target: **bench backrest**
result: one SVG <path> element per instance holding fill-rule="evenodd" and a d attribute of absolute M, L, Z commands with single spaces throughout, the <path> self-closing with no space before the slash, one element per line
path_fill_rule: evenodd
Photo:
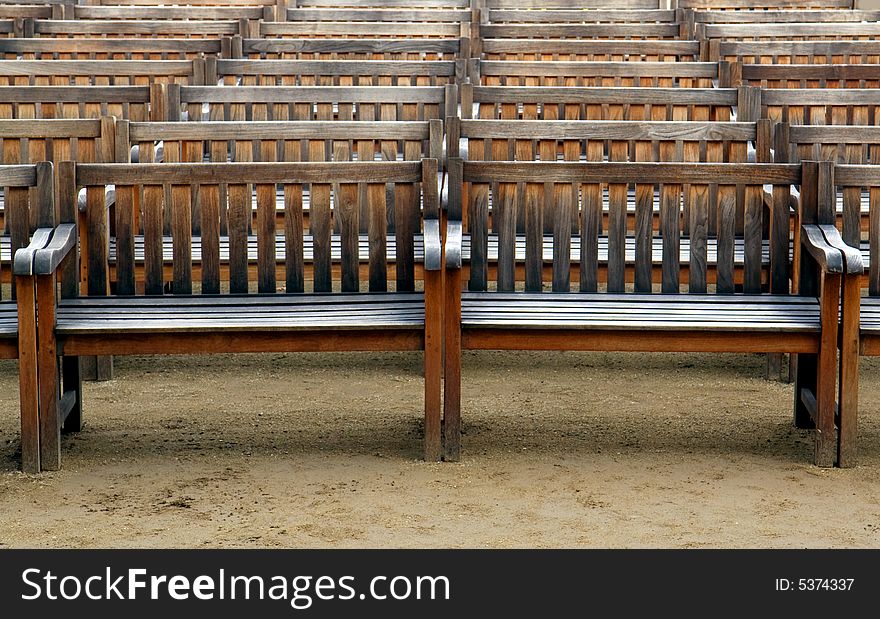
<path fill-rule="evenodd" d="M 468 83 L 460 85 L 462 118 L 506 119 L 527 118 L 551 120 L 700 120 L 730 121 L 732 107 L 738 106 L 738 120 L 756 120 L 759 107 L 747 113 L 752 97 L 746 98 L 747 89 L 719 88 L 628 88 L 528 87 L 474 86 Z"/>
<path fill-rule="evenodd" d="M 219 55 L 221 51 L 221 41 L 216 39 L 163 39 L 141 38 L 126 39 L 108 38 L 10 38 L 0 40 L 0 58 L 10 60 L 14 59 L 95 60 L 183 60 L 203 57 L 207 55 Z"/>
<path fill-rule="evenodd" d="M 0 120 L 0 141 L 2 145 L 2 164 L 36 163 L 42 161 L 57 162 L 67 160 L 73 160 L 90 163 L 114 161 L 113 134 L 109 124 L 99 119 L 45 119 L 23 120 Z"/>
<path fill-rule="evenodd" d="M 880 64 L 801 64 L 797 65 L 785 64 L 746 64 L 734 63 L 729 65 L 732 71 L 730 82 L 733 86 L 740 84 L 768 88 L 880 88 Z"/>
<path fill-rule="evenodd" d="M 148 120 L 150 112 L 150 86 L 0 86 L 0 118 L 97 118 L 110 115 L 133 120 Z"/>
<path fill-rule="evenodd" d="M 396 274 L 391 289 L 415 290 L 415 249 L 425 222 L 439 219 L 436 159 L 418 162 L 154 164 L 61 164 L 59 196 L 63 204 L 75 201 L 80 187 L 86 187 L 86 216 L 89 232 L 82 260 L 87 272 L 87 294 L 103 296 L 110 292 L 109 284 L 106 191 L 109 185 L 115 186 L 116 295 L 136 294 L 135 269 L 143 267 L 144 293 L 157 296 L 164 293 L 164 252 L 171 250 L 173 275 L 171 281 L 174 294 L 277 292 L 276 269 L 279 260 L 286 265 L 285 292 L 356 292 L 360 290 L 360 213 L 367 212 L 369 235 L 369 288 L 373 291 L 388 290 L 388 195 L 392 196 L 396 225 L 390 236 L 394 243 Z M 201 219 L 198 262 L 201 272 L 201 285 L 193 281 L 192 203 L 195 199 Z M 220 244 L 220 210 L 226 211 L 228 226 L 228 268 L 221 269 Z M 134 231 L 139 216 L 143 223 L 143 262 L 135 254 Z M 284 225 L 276 231 L 276 193 L 280 186 L 284 197 Z M 247 237 L 252 210 L 252 187 L 256 192 L 258 224 L 255 237 Z M 164 210 L 171 210 L 172 241 L 163 236 Z M 308 230 L 303 227 L 303 195 L 307 193 L 310 205 Z M 334 270 L 331 249 L 336 244 L 342 257 L 339 271 Z M 257 282 L 249 282 L 248 271 L 256 254 Z M 307 281 L 304 257 L 309 254 L 312 277 Z M 337 242 L 331 242 L 334 225 L 340 230 Z M 277 233 L 284 230 L 284 242 L 278 247 Z M 166 202 L 166 188 L 170 185 L 171 202 Z"/>
<path fill-rule="evenodd" d="M 809 89 L 761 89 L 760 94 L 760 104 L 763 110 L 763 117 L 779 122 L 787 122 L 793 125 L 874 125 L 880 118 L 878 108 L 880 108 L 880 91 L 873 89 L 811 88 Z"/>
<path fill-rule="evenodd" d="M 28 5 L 22 4 L 5 4 L 0 4 L 0 19 L 33 18 L 49 18 L 53 17 L 53 6 L 33 4 Z M 60 12 L 56 11 L 54 14 L 60 16 Z M 60 4 L 55 6 L 60 8 Z"/>
<path fill-rule="evenodd" d="M 489 86 L 614 86 L 704 88 L 713 88 L 713 80 L 718 80 L 720 63 L 674 62 L 595 62 L 591 63 L 555 61 L 490 61 L 474 59 L 470 65 L 470 81 L 474 84 Z"/>
<path fill-rule="evenodd" d="M 257 120 L 362 120 L 366 121 L 385 120 L 422 120 L 441 119 L 456 113 L 457 101 L 456 87 L 452 85 L 437 86 L 240 86 L 233 88 L 222 86 L 185 86 L 168 88 L 168 109 L 170 115 L 162 120 L 180 120 L 179 112 L 175 116 L 175 111 L 186 110 L 189 120 L 218 120 L 234 121 Z"/>
<path fill-rule="evenodd" d="M 454 82 L 463 75 L 463 66 L 456 61 L 359 61 L 345 60 L 327 61 L 295 60 L 216 60 L 207 58 L 209 82 L 215 75 L 229 84 L 283 86 L 304 85 L 436 86 Z M 216 66 L 216 70 L 212 70 L 212 64 Z"/>
<path fill-rule="evenodd" d="M 3 226 L 0 243 L 0 274 L 3 282 L 11 282 L 12 266 L 12 258 L 17 250 L 28 245 L 31 234 L 37 227 L 51 227 L 56 224 L 55 212 L 53 172 L 52 163 L 42 162 L 35 165 L 0 165 L 0 190 L 2 190 L 4 203 L 3 216 Z"/>
<path fill-rule="evenodd" d="M 515 220 L 521 210 L 525 216 L 524 286 L 527 291 L 542 291 L 545 264 L 552 265 L 552 290 L 593 292 L 599 290 L 599 238 L 603 199 L 608 201 L 610 213 L 607 235 L 607 292 L 625 293 L 626 271 L 633 264 L 636 292 L 650 292 L 658 274 L 662 292 L 681 292 L 680 255 L 688 256 L 687 291 L 698 293 L 711 292 L 707 275 L 710 196 L 717 196 L 718 208 L 715 261 L 717 293 L 734 293 L 735 249 L 741 237 L 743 292 L 761 293 L 763 262 L 763 237 L 764 185 L 774 186 L 769 198 L 774 230 L 785 231 L 769 237 L 771 282 L 779 292 L 788 292 L 790 211 L 789 194 L 791 184 L 800 182 L 801 169 L 798 165 L 752 164 L 476 162 L 450 158 L 449 221 L 461 221 L 465 206 L 464 230 L 470 235 L 470 290 L 489 290 L 487 252 L 490 233 L 498 238 L 497 291 L 510 292 L 516 289 Z M 572 284 L 572 215 L 578 220 L 579 261 L 578 280 Z M 627 230 L 626 214 L 629 189 L 634 187 L 637 223 L 634 230 Z M 660 237 L 652 233 L 651 219 L 656 208 L 660 214 Z M 736 219 L 744 221 L 742 235 L 736 233 Z M 655 265 L 655 248 L 660 249 L 661 267 Z M 493 203 L 492 229 L 489 225 L 488 206 Z M 545 236 L 546 221 L 552 222 L 552 234 Z M 461 178 L 462 192 L 453 191 Z M 689 234 L 682 234 L 685 217 Z"/>
<path fill-rule="evenodd" d="M 867 165 L 876 166 L 880 158 L 880 126 L 790 125 L 783 123 L 776 126 L 777 142 L 775 152 L 777 159 L 795 162 L 806 160 L 832 161 L 836 164 L 863 166 Z M 880 195 L 874 195 L 868 186 L 862 188 L 842 184 L 835 201 L 832 205 L 839 214 L 837 218 L 844 240 L 851 245 L 859 247 L 865 230 L 870 238 L 879 236 L 874 231 L 876 218 L 880 211 Z M 874 273 L 878 266 L 871 260 L 870 267 Z M 867 203 L 869 210 L 863 208 Z"/>
<path fill-rule="evenodd" d="M 723 60 L 751 64 L 837 64 L 876 63 L 880 62 L 880 41 L 796 41 L 775 40 L 771 41 L 711 41 L 708 47 L 708 60 L 713 61 Z"/>
<path fill-rule="evenodd" d="M 880 296 L 880 235 L 877 231 L 876 223 L 880 214 L 880 169 L 877 165 L 844 164 L 834 166 L 832 178 L 826 178 L 824 184 L 826 209 L 842 204 L 844 215 L 842 219 L 842 236 L 849 245 L 856 247 L 863 247 L 862 253 L 867 262 L 868 292 L 869 296 Z M 863 232 L 859 216 L 866 211 L 870 221 L 867 231 Z M 871 147 L 872 161 L 877 161 L 876 157 L 880 155 L 878 144 L 874 142 Z M 867 252 L 863 248 L 867 244 Z"/>
<path fill-rule="evenodd" d="M 55 86 L 70 85 L 147 85 L 155 83 L 170 83 L 203 84 L 205 77 L 205 64 L 203 59 L 195 60 L 154 60 L 148 61 L 130 60 L 0 60 L 0 85 L 51 85 Z"/>

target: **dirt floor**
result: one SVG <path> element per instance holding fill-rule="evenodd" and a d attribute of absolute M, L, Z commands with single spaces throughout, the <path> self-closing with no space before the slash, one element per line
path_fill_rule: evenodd
<path fill-rule="evenodd" d="M 810 434 L 791 427 L 792 386 L 762 380 L 763 360 L 758 356 L 467 353 L 463 371 L 464 449 L 462 463 L 427 464 L 420 460 L 422 388 L 420 354 L 328 354 L 116 359 L 116 380 L 85 385 L 86 430 L 63 439 L 63 471 L 30 477 L 18 472 L 17 366 L 13 361 L 0 363 L 0 546 L 16 547 L 880 547 L 880 360 L 862 360 L 860 466 L 846 471 L 813 468 Z"/>

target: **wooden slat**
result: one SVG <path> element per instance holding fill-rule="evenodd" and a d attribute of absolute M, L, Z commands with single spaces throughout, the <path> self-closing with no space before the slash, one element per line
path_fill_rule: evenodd
<path fill-rule="evenodd" d="M 693 293 L 705 293 L 707 289 L 707 243 L 708 221 L 708 186 L 701 184 L 691 184 L 690 189 L 690 219 L 689 223 L 690 243 L 689 282 L 689 291 Z"/>

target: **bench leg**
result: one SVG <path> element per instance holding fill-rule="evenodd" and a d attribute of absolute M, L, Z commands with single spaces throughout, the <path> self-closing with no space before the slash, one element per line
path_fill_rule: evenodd
<path fill-rule="evenodd" d="M 37 328 L 35 308 L 35 293 L 32 280 L 20 276 L 16 281 L 16 287 L 19 322 L 18 344 L 19 352 L 19 376 L 21 427 L 21 461 L 22 471 L 26 473 L 40 473 L 39 420 L 39 403 L 37 365 Z"/>
<path fill-rule="evenodd" d="M 444 435 L 445 443 L 444 460 L 449 461 L 459 461 L 460 457 L 461 430 L 460 411 L 461 389 L 461 309 L 460 302 L 461 270 L 446 271 L 444 321 L 445 319 L 444 336 L 445 347 L 444 362 L 445 377 L 444 386 Z"/>
<path fill-rule="evenodd" d="M 65 396 L 73 397 L 73 402 L 62 427 L 62 432 L 78 432 L 82 430 L 82 377 L 81 362 L 79 357 L 63 357 L 61 361 L 62 365 L 62 383 Z M 107 358 L 112 360 L 112 356 Z"/>
<path fill-rule="evenodd" d="M 769 381 L 779 381 L 783 380 L 782 374 L 783 360 L 783 353 L 770 353 L 766 355 L 765 374 L 765 379 Z"/>
<path fill-rule="evenodd" d="M 441 399 L 442 335 L 442 275 L 440 271 L 425 271 L 425 339 L 424 362 L 425 398 L 424 421 L 424 456 L 426 461 L 435 462 L 441 459 L 440 417 Z"/>
<path fill-rule="evenodd" d="M 38 361 L 40 436 L 40 461 L 42 470 L 58 470 L 60 466 L 59 380 L 59 371 L 56 342 L 54 334 L 56 298 L 55 281 L 54 276 L 37 277 L 37 295 L 39 311 L 38 336 L 39 345 Z"/>
<path fill-rule="evenodd" d="M 842 305 L 842 320 L 840 338 L 839 380 L 838 465 L 842 468 L 852 467 L 856 465 L 858 421 L 859 353 L 860 277 L 844 277 Z"/>
<path fill-rule="evenodd" d="M 821 317 L 822 331 L 817 366 L 815 400 L 816 398 L 815 465 L 823 467 L 829 467 L 835 464 L 837 448 L 837 438 L 835 434 L 835 408 L 836 400 L 838 325 L 842 277 L 838 274 L 823 274 L 821 281 Z"/>
<path fill-rule="evenodd" d="M 82 358 L 82 379 L 88 381 L 108 381 L 113 379 L 114 372 L 112 356 L 88 356 Z"/>

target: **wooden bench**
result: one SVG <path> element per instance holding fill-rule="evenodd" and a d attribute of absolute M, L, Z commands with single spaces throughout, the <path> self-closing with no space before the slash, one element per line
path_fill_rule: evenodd
<path fill-rule="evenodd" d="M 802 274 L 799 295 L 790 295 L 788 284 L 789 257 L 787 233 L 782 249 L 771 235 L 771 294 L 762 294 L 757 279 L 748 278 L 742 294 L 732 294 L 733 252 L 737 212 L 744 217 L 745 269 L 753 273 L 761 270 L 761 201 L 734 198 L 736 185 L 746 185 L 745 196 L 762 194 L 764 184 L 773 185 L 772 217 L 776 226 L 788 231 L 790 215 L 788 193 L 792 183 L 814 188 L 819 165 L 630 163 L 465 162 L 451 157 L 449 167 L 448 226 L 445 251 L 446 261 L 444 431 L 446 459 L 458 460 L 460 447 L 461 349 L 798 353 L 796 423 L 808 427 L 811 410 L 820 431 L 815 434 L 815 463 L 828 467 L 835 461 L 836 443 L 826 431 L 829 417 L 833 423 L 835 399 L 837 316 L 842 270 L 842 253 L 825 243 L 814 216 L 804 215 Z M 599 287 L 598 234 L 600 191 L 603 184 L 647 186 L 645 208 L 658 199 L 664 221 L 679 221 L 683 188 L 691 196 L 690 268 L 686 292 L 681 293 L 678 225 L 670 225 L 663 233 L 661 277 L 667 294 L 625 293 L 622 287 L 609 286 L 607 291 Z M 500 224 L 499 251 L 506 257 L 499 262 L 497 282 L 489 283 L 485 250 L 489 236 L 484 209 L 498 187 L 513 186 L 516 200 L 523 200 L 526 213 L 526 249 L 523 281 L 514 278 L 514 226 Z M 710 188 L 729 196 L 721 213 L 718 241 L 725 258 L 717 265 L 725 284 L 710 288 L 707 278 L 707 225 Z M 642 227 L 635 237 L 637 271 L 653 281 L 652 238 Z M 573 283 L 571 275 L 571 212 L 580 214 L 580 277 Z M 471 234 L 470 277 L 466 292 L 462 292 L 462 233 Z M 545 280 L 544 220 L 553 222 L 551 280 Z M 620 281 L 626 263 L 619 253 L 609 265 L 609 281 Z M 817 211 L 816 190 L 803 201 L 803 209 Z M 479 208 L 463 221 L 463 206 L 469 202 Z M 659 199 L 652 189 L 659 182 Z"/>
<path fill-rule="evenodd" d="M 760 118 L 760 98 L 755 88 L 692 88 L 552 87 L 527 87 L 477 86 L 467 83 L 461 85 L 461 118 L 492 119 L 531 118 L 549 120 L 654 120 L 687 121 L 709 120 L 726 122 L 732 120 L 733 108 L 737 109 L 737 120 L 752 121 Z"/>
<path fill-rule="evenodd" d="M 221 53 L 221 40 L 213 39 L 172 39 L 134 38 L 130 39 L 112 38 L 44 38 L 18 38 L 0 39 L 0 58 L 6 59 L 85 60 L 187 60 Z"/>
<path fill-rule="evenodd" d="M 228 85 L 263 85 L 268 86 L 319 85 L 356 86 L 360 85 L 383 86 L 438 86 L 463 80 L 465 68 L 463 61 L 418 61 L 302 60 L 239 60 L 206 58 L 207 84 L 217 84 L 215 77 Z"/>
<path fill-rule="evenodd" d="M 441 119 L 457 113 L 457 92 L 454 83 L 443 86 L 239 86 L 232 88 L 225 86 L 172 86 L 167 89 L 166 117 L 152 119 L 175 121 L 185 118 L 189 120 L 239 121 L 254 120 L 361 120 L 365 121 L 386 120 L 403 120 L 407 121 Z"/>
<path fill-rule="evenodd" d="M 865 236 L 851 218 L 844 218 L 841 226 L 843 238 L 838 235 L 836 227 L 825 228 L 826 237 L 847 255 L 848 269 L 843 281 L 839 349 L 839 412 L 836 419 L 841 466 L 855 466 L 857 457 L 859 393 L 859 357 L 880 355 L 880 314 L 878 300 L 880 293 L 880 238 L 873 223 L 880 212 L 880 174 L 876 165 L 837 165 L 827 161 L 820 191 L 825 199 L 825 206 L 843 201 L 867 203 L 872 225 Z M 872 155 L 877 155 L 876 144 L 872 148 Z M 867 296 L 862 296 L 863 288 L 867 288 Z M 863 272 L 867 267 L 867 278 Z"/>
<path fill-rule="evenodd" d="M 0 86 L 0 118 L 97 118 L 110 115 L 131 120 L 142 121 L 149 119 L 152 107 L 150 103 L 150 86 L 15 86 Z"/>
<path fill-rule="evenodd" d="M 38 414 L 37 343 L 33 264 L 34 252 L 49 243 L 55 221 L 53 194 L 54 190 L 52 165 L 47 162 L 34 165 L 0 165 L 0 187 L 3 187 L 7 213 L 4 231 L 0 239 L 0 264 L 4 272 L 14 271 L 15 279 L 14 296 L 0 300 L 0 358 L 19 360 L 19 395 L 20 403 L 22 470 L 27 473 L 39 472 L 39 418 Z M 79 411 L 72 409 L 71 424 L 75 421 Z M 30 235 L 32 218 L 37 226 Z M 69 380 L 74 381 L 76 377 L 71 372 Z"/>
<path fill-rule="evenodd" d="M 470 83 L 483 86 L 544 86 L 653 87 L 710 88 L 714 87 L 713 81 L 718 81 L 719 86 L 725 87 L 730 85 L 723 78 L 722 63 L 684 62 L 576 62 L 554 61 L 497 61 L 472 59 L 469 66 Z"/>
<path fill-rule="evenodd" d="M 113 85 L 147 85 L 155 83 L 170 83 L 203 84 L 205 80 L 205 59 L 190 60 L 0 60 L 0 85 L 20 86 L 29 85 L 50 85 L 54 86 L 81 85 L 108 86 Z"/>
<path fill-rule="evenodd" d="M 76 384 L 68 386 L 62 365 L 80 355 L 159 354 L 203 354 L 236 352 L 424 350 L 425 354 L 425 459 L 440 459 L 441 302 L 441 257 L 436 159 L 419 162 L 357 163 L 305 163 L 108 165 L 63 163 L 60 170 L 59 203 L 62 221 L 73 222 L 78 188 L 86 187 L 89 228 L 87 246 L 88 294 L 78 298 L 75 265 L 79 258 L 73 225 L 60 225 L 46 249 L 35 257 L 39 329 L 40 431 L 41 469 L 52 470 L 60 467 L 59 433 L 63 417 L 58 403 L 82 401 Z M 249 183 L 274 194 L 276 184 L 284 184 L 287 207 L 295 223 L 305 186 L 311 190 L 315 270 L 310 282 L 306 280 L 302 261 L 304 242 L 303 228 L 293 225 L 287 232 L 285 294 L 277 293 L 275 235 L 263 227 L 258 234 L 258 281 L 249 280 L 246 245 L 250 203 Z M 213 213 L 213 225 L 202 230 L 202 282 L 193 282 L 189 208 L 174 208 L 174 295 L 164 295 L 160 204 L 164 184 L 198 185 L 202 213 Z M 133 222 L 137 194 L 143 192 L 146 258 L 146 295 L 135 295 L 134 235 L 117 231 L 117 291 L 110 295 L 104 193 L 110 184 L 115 185 L 118 215 Z M 415 197 L 406 218 L 413 226 L 395 229 L 398 263 L 408 258 L 405 280 L 388 281 L 385 256 L 386 218 L 383 199 L 387 182 Z M 365 185 L 371 242 L 369 280 L 361 282 L 358 265 L 359 185 Z M 230 266 L 227 278 L 219 268 L 219 198 L 221 181 L 229 184 L 230 216 Z M 342 231 L 342 277 L 334 281 L 330 255 L 331 185 L 340 186 L 337 213 Z M 415 288 L 413 247 L 417 233 L 425 237 L 424 294 Z M 61 280 L 60 299 L 56 298 L 56 280 Z"/>

